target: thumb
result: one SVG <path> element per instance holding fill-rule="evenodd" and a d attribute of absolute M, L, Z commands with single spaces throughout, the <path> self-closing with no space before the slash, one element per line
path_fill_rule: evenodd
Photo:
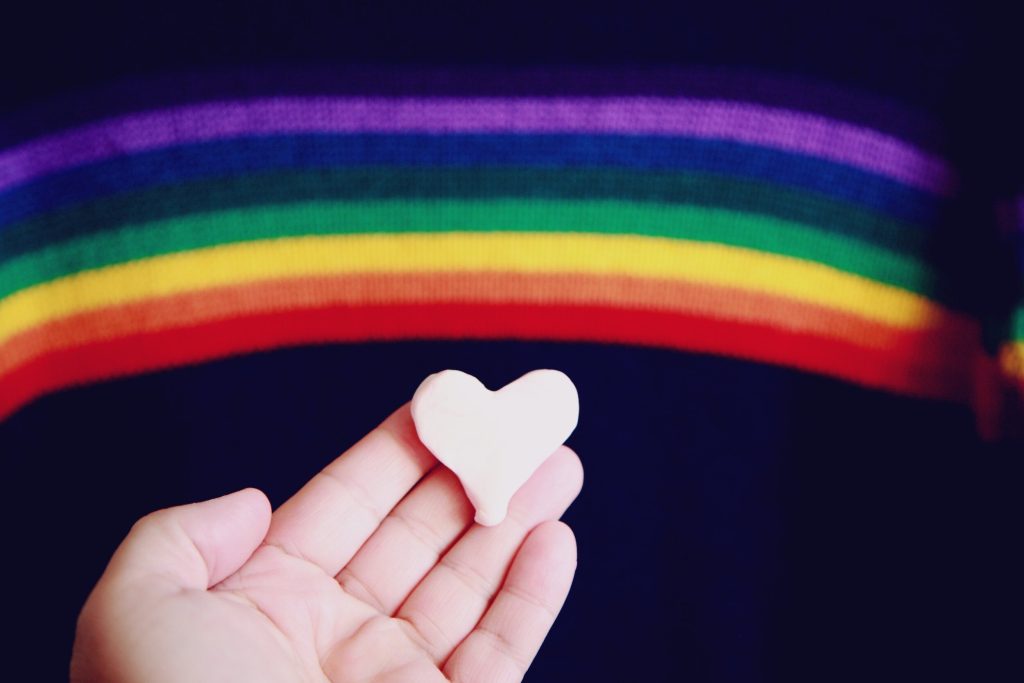
<path fill-rule="evenodd" d="M 157 577 L 168 579 L 177 587 L 206 590 L 237 571 L 248 559 L 264 539 L 270 524 L 271 506 L 265 494 L 255 488 L 248 488 L 215 499 L 163 509 L 149 514 L 137 521 L 112 558 L 106 572 L 107 576 L 122 579 Z"/>

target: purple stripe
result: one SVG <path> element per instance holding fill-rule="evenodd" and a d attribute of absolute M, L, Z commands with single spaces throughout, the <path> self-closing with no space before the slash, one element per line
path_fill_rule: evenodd
<path fill-rule="evenodd" d="M 315 133 L 551 133 L 671 135 L 730 140 L 799 153 L 857 167 L 938 194 L 950 194 L 957 182 L 951 169 L 943 160 L 876 131 L 814 115 L 734 102 L 663 98 L 457 98 L 321 98 L 282 98 L 211 103 L 114 118 L 30 142 L 0 153 L 0 190 L 64 169 L 129 154 L 172 146 L 240 136 Z"/>
<path fill-rule="evenodd" d="M 287 66 L 262 65 L 258 68 L 230 68 L 131 78 L 64 93 L 0 117 L 0 149 L 57 131 L 120 115 L 207 102 L 275 97 L 346 96 L 395 97 L 612 97 L 647 96 L 740 101 L 805 112 L 863 125 L 934 152 L 946 149 L 946 133 L 935 117 L 909 104 L 868 90 L 807 76 L 746 67 L 638 66 L 451 67 Z"/>

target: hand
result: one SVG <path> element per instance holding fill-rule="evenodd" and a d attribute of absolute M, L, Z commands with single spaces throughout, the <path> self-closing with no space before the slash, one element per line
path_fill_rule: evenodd
<path fill-rule="evenodd" d="M 407 402 L 272 513 L 265 495 L 251 488 L 209 501 L 156 511 L 136 523 L 113 557 L 80 613 L 71 664 L 73 682 L 298 681 L 431 683 L 437 681 L 496 683 L 521 680 L 565 600 L 576 568 L 575 540 L 569 528 L 557 520 L 580 491 L 583 470 L 575 453 L 562 445 L 513 498 L 508 518 L 495 528 L 473 525 L 473 510 L 454 474 L 439 465 L 417 438 Z"/>

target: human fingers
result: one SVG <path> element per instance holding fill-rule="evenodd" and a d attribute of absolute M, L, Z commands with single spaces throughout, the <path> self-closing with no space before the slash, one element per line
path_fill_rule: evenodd
<path fill-rule="evenodd" d="M 328 465 L 274 512 L 266 542 L 290 554 L 314 563 L 333 576 L 345 566 L 391 510 L 437 461 L 418 439 L 407 402 L 340 456 Z"/>
<path fill-rule="evenodd" d="M 516 555 L 504 584 L 478 625 L 457 648 L 443 668 L 449 679 L 463 683 L 517 683 L 522 680 L 557 616 L 568 594 L 576 568 L 576 545 L 573 533 L 564 523 L 555 521 L 543 523 L 531 532 Z"/>
<path fill-rule="evenodd" d="M 403 603 L 395 615 L 410 628 L 410 635 L 418 640 L 438 664 L 442 663 L 477 624 L 499 588 L 518 549 L 531 530 L 545 521 L 558 519 L 577 496 L 582 485 L 583 473 L 579 459 L 570 448 L 561 445 L 514 496 L 506 520 L 494 527 L 473 526 L 448 550 Z"/>
<path fill-rule="evenodd" d="M 392 615 L 431 568 L 436 565 L 440 557 L 473 521 L 473 508 L 463 491 L 460 481 L 448 468 L 438 467 L 422 480 L 390 513 L 349 563 L 337 574 L 337 580 L 348 593 L 371 605 L 384 614 Z"/>
<path fill-rule="evenodd" d="M 267 532 L 271 513 L 270 504 L 263 492 L 250 488 L 210 500 L 163 509 L 149 514 L 137 521 L 110 561 L 103 578 L 130 579 L 134 577 L 156 577 L 168 579 L 167 585 L 176 588 L 207 589 L 237 571 L 257 548 Z"/>

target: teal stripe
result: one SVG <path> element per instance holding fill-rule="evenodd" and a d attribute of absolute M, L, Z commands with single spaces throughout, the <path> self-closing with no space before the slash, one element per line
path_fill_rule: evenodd
<path fill-rule="evenodd" d="M 29 286 L 88 269 L 153 256 L 233 242 L 291 236 L 375 232 L 502 231 L 637 234 L 726 244 L 816 261 L 868 278 L 929 296 L 936 290 L 931 271 L 915 259 L 840 235 L 824 233 L 814 227 L 754 214 L 686 205 L 643 204 L 618 201 L 472 200 L 412 200 L 368 202 L 308 202 L 190 215 L 85 236 L 11 259 L 0 267 L 0 297 Z"/>
<path fill-rule="evenodd" d="M 700 173 L 640 172 L 631 170 L 498 168 L 470 169 L 374 167 L 338 170 L 296 171 L 246 175 L 161 186 L 112 196 L 10 225 L 0 241 L 0 262 L 59 242 L 131 224 L 151 222 L 183 215 L 270 204 L 323 200 L 428 199 L 486 199 L 611 200 L 703 206 L 764 215 L 817 228 L 821 232 L 850 237 L 914 258 L 926 251 L 927 230 L 862 207 L 808 192 L 761 182 Z"/>

